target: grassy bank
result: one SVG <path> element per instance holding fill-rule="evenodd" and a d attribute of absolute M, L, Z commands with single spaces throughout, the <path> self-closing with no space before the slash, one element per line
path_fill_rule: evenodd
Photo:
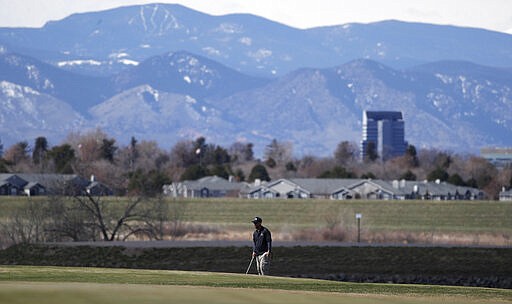
<path fill-rule="evenodd" d="M 455 285 L 465 285 L 506 288 L 512 288 L 512 249 L 500 248 L 449 248 L 427 247 L 275 247 L 271 273 L 278 276 L 307 277 L 360 282 L 386 282 Z M 147 248 L 104 247 L 82 246 L 29 245 L 20 245 L 0 251 L 0 264 L 12 265 L 64 266 L 179 270 L 233 273 L 244 273 L 249 262 L 251 250 L 246 247 Z"/>
<path fill-rule="evenodd" d="M 0 266 L 0 303 L 53 303 L 57 302 L 68 303 L 138 303 L 142 302 L 165 303 L 244 303 L 248 301 L 262 303 L 405 303 L 510 303 L 512 299 L 512 291 L 499 289 L 379 284 L 359 284 L 312 280 L 254 276 L 218 273 L 165 271 L 159 270 L 143 270 L 54 267 L 10 267 Z M 256 289 L 266 289 L 264 294 Z M 196 286 L 191 289 L 185 286 Z"/>

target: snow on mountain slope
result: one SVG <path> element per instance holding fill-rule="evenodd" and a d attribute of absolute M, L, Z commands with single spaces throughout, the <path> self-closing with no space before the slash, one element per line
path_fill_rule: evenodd
<path fill-rule="evenodd" d="M 24 140 L 31 142 L 38 136 L 45 136 L 55 144 L 57 144 L 62 140 L 64 135 L 71 131 L 80 129 L 87 126 L 87 122 L 81 115 L 76 112 L 66 103 L 43 93 L 36 91 L 31 88 L 4 81 L 0 81 L 0 125 L 0 131 L 2 142 L 8 144 L 12 144 Z"/>
<path fill-rule="evenodd" d="M 479 29 L 427 24 L 402 22 L 394 20 L 364 24 L 349 24 L 300 30 L 253 15 L 241 14 L 214 16 L 198 12 L 179 5 L 157 3 L 124 7 L 97 12 L 75 14 L 61 20 L 47 23 L 43 28 L 0 28 L 0 41 L 6 41 L 14 52 L 24 53 L 54 64 L 90 60 L 103 63 L 99 65 L 70 65 L 66 68 L 78 71 L 109 73 L 115 73 L 127 68 L 126 61 L 139 62 L 163 53 L 183 50 L 208 57 L 234 69 L 250 75 L 258 75 L 266 77 L 281 76 L 299 68 L 310 67 L 324 68 L 361 58 L 379 61 L 396 68 L 449 59 L 465 60 L 485 65 L 498 66 L 512 66 L 512 36 L 504 33 L 493 32 Z M 126 54 L 122 61 L 117 60 L 116 54 Z"/>
<path fill-rule="evenodd" d="M 144 85 L 124 91 L 90 110 L 93 125 L 101 128 L 120 140 L 127 142 L 133 136 L 140 138 L 156 140 L 166 147 L 170 146 L 180 139 L 188 139 L 203 136 L 214 141 L 225 142 L 226 134 L 234 134 L 238 128 L 223 118 L 223 114 L 206 103 L 197 100 L 187 95 L 180 95 L 157 90 L 148 85 Z"/>
<path fill-rule="evenodd" d="M 85 113 L 88 108 L 103 101 L 105 97 L 113 96 L 113 90 L 109 84 L 108 78 L 85 76 L 65 71 L 51 65 L 42 62 L 34 58 L 15 53 L 6 52 L 0 54 L 0 81 L 5 81 L 29 87 L 39 92 L 53 96 L 58 99 L 68 102 L 74 109 Z"/>
<path fill-rule="evenodd" d="M 127 70 L 113 77 L 112 83 L 114 83 L 118 91 L 146 84 L 160 90 L 180 94 L 190 95 L 196 98 L 215 97 L 223 97 L 228 96 L 236 92 L 254 88 L 268 83 L 267 79 L 245 75 L 207 58 L 190 53 L 181 51 L 182 52 L 174 52 L 152 57 L 142 62 L 137 66 Z"/>

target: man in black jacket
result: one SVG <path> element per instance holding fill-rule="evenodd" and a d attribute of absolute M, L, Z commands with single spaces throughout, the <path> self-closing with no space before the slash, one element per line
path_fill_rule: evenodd
<path fill-rule="evenodd" d="M 260 275 L 267 275 L 269 274 L 272 244 L 271 233 L 266 227 L 262 226 L 262 219 L 259 217 L 255 217 L 252 221 L 253 225 L 254 223 L 255 230 L 253 234 L 253 251 L 252 255 L 256 258 L 258 273 Z"/>

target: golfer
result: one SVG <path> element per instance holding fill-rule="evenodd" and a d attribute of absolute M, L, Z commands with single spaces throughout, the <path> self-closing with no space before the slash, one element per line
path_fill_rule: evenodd
<path fill-rule="evenodd" d="M 253 234 L 253 251 L 252 255 L 256 260 L 257 264 L 258 275 L 269 275 L 270 263 L 271 256 L 272 242 L 271 233 L 266 227 L 262 226 L 262 219 L 259 217 L 255 217 L 252 221 L 253 225 L 254 223 L 255 230 Z"/>

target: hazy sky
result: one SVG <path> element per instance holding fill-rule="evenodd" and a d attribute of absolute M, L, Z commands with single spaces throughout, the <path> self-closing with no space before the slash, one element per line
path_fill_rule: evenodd
<path fill-rule="evenodd" d="M 177 0 L 173 1 L 157 0 L 0 0 L 0 26 L 19 26 L 40 27 L 47 21 L 61 19 L 73 13 L 80 12 L 94 11 L 127 5 L 150 3 L 178 3 L 203 12 L 216 15 L 239 12 L 250 13 L 300 28 L 356 22 L 364 23 L 382 20 L 392 19 L 464 26 L 477 27 L 512 33 L 512 0 L 506 0 Z"/>

